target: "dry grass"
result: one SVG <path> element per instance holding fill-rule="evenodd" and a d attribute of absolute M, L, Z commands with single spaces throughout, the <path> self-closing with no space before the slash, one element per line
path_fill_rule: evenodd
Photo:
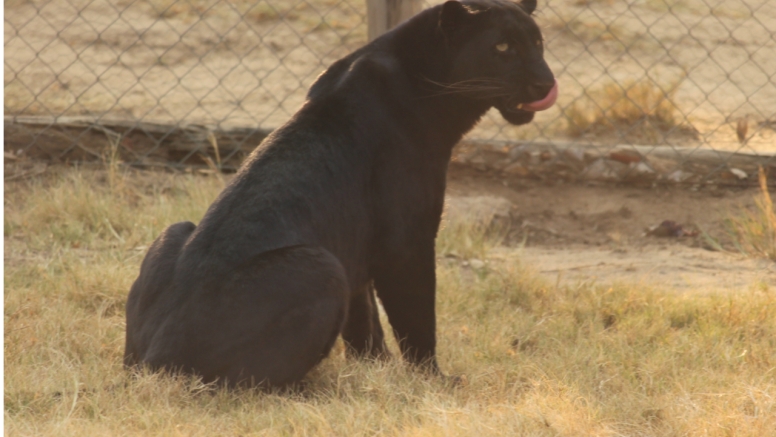
<path fill-rule="evenodd" d="M 768 189 L 767 178 L 764 170 L 760 167 L 759 174 L 760 193 L 755 200 L 755 206 L 753 210 L 745 210 L 727 220 L 727 227 L 736 244 L 736 248 L 740 251 L 751 256 L 767 258 L 776 261 L 776 211 Z"/>
<path fill-rule="evenodd" d="M 703 16 L 707 16 L 726 17 L 736 19 L 746 19 L 752 17 L 753 9 L 744 2 L 726 2 L 710 3 L 703 0 L 648 0 L 643 4 L 649 9 L 660 12 L 682 13 Z"/>
<path fill-rule="evenodd" d="M 612 23 L 605 23 L 599 20 L 593 19 L 584 20 L 575 17 L 567 20 L 562 19 L 559 24 L 562 24 L 564 31 L 575 38 L 587 43 L 598 42 L 619 42 L 623 48 L 632 46 L 638 38 L 638 35 L 632 33 L 626 27 Z"/>
<path fill-rule="evenodd" d="M 615 0 L 574 0 L 573 3 L 576 6 L 589 6 L 599 4 L 608 6 L 613 4 Z"/>
<path fill-rule="evenodd" d="M 499 244 L 503 240 L 507 230 L 504 226 L 496 226 L 486 225 L 480 222 L 474 223 L 469 223 L 456 220 L 452 221 L 446 220 L 442 225 L 437 241 L 437 255 L 467 260 L 472 259 L 484 259 L 490 249 Z"/>
<path fill-rule="evenodd" d="M 621 83 L 612 81 L 585 93 L 584 97 L 576 100 L 563 111 L 568 121 L 567 133 L 573 138 L 589 134 L 599 135 L 616 134 L 629 138 L 655 143 L 662 139 L 669 133 L 681 133 L 695 137 L 696 133 L 692 127 L 682 124 L 682 118 L 674 99 L 675 93 L 679 85 L 679 81 L 664 85 L 660 85 L 650 79 L 646 79 L 639 81 L 628 81 Z"/>
<path fill-rule="evenodd" d="M 304 1 L 286 0 L 275 0 L 268 2 L 257 2 L 253 0 L 241 0 L 226 2 L 215 0 L 144 0 L 140 1 L 120 0 L 122 5 L 128 7 L 141 7 L 149 15 L 164 19 L 178 19 L 189 22 L 206 17 L 225 17 L 233 20 L 241 17 L 250 23 L 260 23 L 278 20 L 291 21 L 306 19 L 317 24 L 335 24 L 344 19 L 351 27 L 358 24 L 362 19 L 355 12 L 365 15 L 365 4 L 356 2 L 352 4 L 344 3 L 339 0 L 308 0 Z"/>
<path fill-rule="evenodd" d="M 4 106 L 7 113 L 57 113 L 86 114 L 111 110 L 115 108 L 117 101 L 113 94 L 109 92 L 101 85 L 96 85 L 77 93 L 76 93 L 56 81 L 40 91 L 32 90 L 18 79 L 14 78 L 4 86 Z"/>
<path fill-rule="evenodd" d="M 170 19 L 175 18 L 187 21 L 195 20 L 208 16 L 230 15 L 236 12 L 250 21 L 259 22 L 281 19 L 293 20 L 299 18 L 298 11 L 309 6 L 304 2 L 296 2 L 283 0 L 270 3 L 243 0 L 224 2 L 213 0 L 146 0 L 136 1 L 122 0 L 118 3 L 124 7 L 139 7 L 152 16 L 164 19 Z"/>
<path fill-rule="evenodd" d="M 646 435 L 764 436 L 776 428 L 776 296 L 767 286 L 742 295 L 683 295 L 625 284 L 604 287 L 585 283 L 567 288 L 543 283 L 524 267 L 488 257 L 489 238 L 479 246 L 454 242 L 460 235 L 453 225 L 444 228 L 439 243 L 485 258 L 486 266 L 474 270 L 458 259 L 441 258 L 438 265 L 440 364 L 450 373 L 465 375 L 467 382 L 458 388 L 415 374 L 395 359 L 382 364 L 353 362 L 344 359 L 341 344 L 310 376 L 308 390 L 299 394 L 264 394 L 256 392 L 211 390 L 192 379 L 176 379 L 146 374 L 129 377 L 121 367 L 125 297 L 148 243 L 167 225 L 178 220 L 198 220 L 224 183 L 215 177 L 74 170 L 5 185 L 5 434 L 14 436 L 33 435 L 221 435 L 314 436 L 321 435 L 456 436 L 519 435 L 575 436 Z"/>

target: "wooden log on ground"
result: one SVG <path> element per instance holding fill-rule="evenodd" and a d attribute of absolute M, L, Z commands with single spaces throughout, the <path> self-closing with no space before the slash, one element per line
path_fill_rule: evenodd
<path fill-rule="evenodd" d="M 539 142 L 523 141 L 464 140 L 453 150 L 453 165 L 461 165 L 495 173 L 507 177 L 529 177 L 547 180 L 596 180 L 609 182 L 698 184 L 713 183 L 728 185 L 756 185 L 758 167 L 762 167 L 769 171 L 771 184 L 776 184 L 776 155 L 720 151 L 708 148 L 686 148 L 665 146 L 615 145 L 582 144 L 568 141 Z M 220 128 L 196 124 L 175 124 L 92 117 L 71 117 L 5 116 L 5 138 L 4 151 L 7 162 L 23 157 L 57 162 L 106 161 L 116 156 L 125 164 L 142 167 L 184 167 L 199 166 L 218 167 L 224 170 L 235 170 L 251 151 L 270 133 L 271 129 L 248 127 Z"/>
<path fill-rule="evenodd" d="M 56 162 L 106 160 L 114 153 L 122 162 L 137 166 L 180 166 L 220 164 L 221 168 L 234 169 L 272 130 L 250 127 L 221 128 L 196 124 L 179 124 L 96 117 L 5 116 L 4 121 L 4 150 L 6 156 L 20 154 L 33 158 L 50 160 Z"/>

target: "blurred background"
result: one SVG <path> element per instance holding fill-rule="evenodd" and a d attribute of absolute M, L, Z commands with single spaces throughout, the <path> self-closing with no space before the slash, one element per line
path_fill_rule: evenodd
<path fill-rule="evenodd" d="M 177 167 L 216 165 L 230 171 L 271 130 L 283 124 L 303 103 L 307 88 L 328 65 L 366 43 L 370 34 L 366 0 L 7 0 L 5 4 L 4 80 L 5 162 L 31 157 L 73 162 L 104 159 L 107 152 L 127 165 Z M 546 59 L 558 78 L 561 91 L 557 106 L 536 116 L 536 123 L 523 127 L 508 126 L 497 113 L 491 113 L 468 136 L 458 160 L 488 161 L 477 153 L 490 150 L 501 153 L 499 169 L 521 162 L 514 174 L 532 175 L 537 165 L 553 163 L 552 171 L 565 178 L 572 173 L 619 179 L 635 172 L 650 181 L 699 182 L 708 179 L 751 180 L 755 166 L 776 167 L 776 2 L 765 0 L 540 0 L 535 17 L 546 39 Z M 706 164 L 698 168 L 695 157 Z"/>

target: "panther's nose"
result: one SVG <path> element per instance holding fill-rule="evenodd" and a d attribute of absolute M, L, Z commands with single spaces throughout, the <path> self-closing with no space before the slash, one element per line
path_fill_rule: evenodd
<path fill-rule="evenodd" d="M 538 100 L 546 97 L 556 83 L 553 80 L 552 82 L 538 82 L 528 86 L 528 92 L 530 97 L 534 100 Z"/>

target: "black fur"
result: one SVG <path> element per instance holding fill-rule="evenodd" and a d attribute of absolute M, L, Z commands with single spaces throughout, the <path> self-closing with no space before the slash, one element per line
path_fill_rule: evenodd
<path fill-rule="evenodd" d="M 536 1 L 523 0 L 522 5 L 500 0 L 475 0 L 462 3 L 450 2 L 427 10 L 333 65 L 315 82 L 303 107 L 253 152 L 236 176 L 215 201 L 198 226 L 188 222 L 171 225 L 151 246 L 128 298 L 125 366 L 141 365 L 201 375 L 205 381 L 277 387 L 296 383 L 328 353 L 337 336 L 342 334 L 351 355 L 380 356 L 386 352 L 383 333 L 379 323 L 374 290 L 382 302 L 405 359 L 438 373 L 435 355 L 435 239 L 443 206 L 446 171 L 452 148 L 490 107 L 496 106 L 508 122 L 521 125 L 533 119 L 533 112 L 514 109 L 518 105 L 545 97 L 555 80 L 542 57 L 541 34 L 530 16 Z M 498 51 L 494 46 L 508 42 L 510 50 Z"/>

